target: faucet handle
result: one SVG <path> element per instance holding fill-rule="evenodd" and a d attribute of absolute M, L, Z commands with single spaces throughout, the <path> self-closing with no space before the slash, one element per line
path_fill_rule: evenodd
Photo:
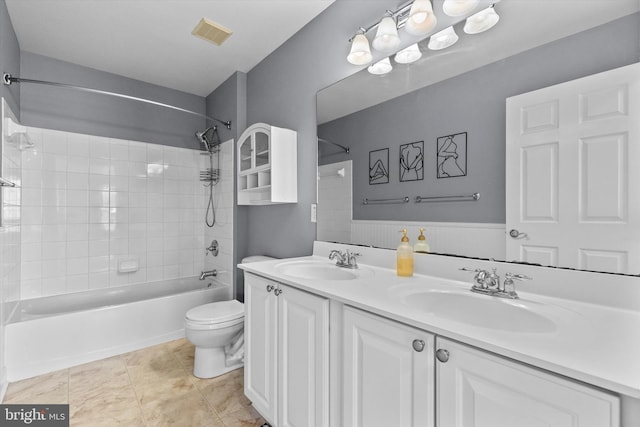
<path fill-rule="evenodd" d="M 348 265 L 352 268 L 358 268 L 357 261 L 357 257 L 361 256 L 361 254 L 356 252 L 351 252 L 347 251 L 347 261 Z"/>
<path fill-rule="evenodd" d="M 513 279 L 522 281 L 523 280 L 530 280 L 534 279 L 532 277 L 521 274 L 516 274 L 508 272 L 505 275 L 505 280 L 512 279 L 513 281 Z"/>
<path fill-rule="evenodd" d="M 509 272 L 505 274 L 505 279 L 503 285 L 504 291 L 510 298 L 514 299 L 518 299 L 519 297 L 515 289 L 515 284 L 514 280 L 522 281 L 523 280 L 532 280 L 532 277 L 527 276 L 522 274 L 515 274 Z"/>

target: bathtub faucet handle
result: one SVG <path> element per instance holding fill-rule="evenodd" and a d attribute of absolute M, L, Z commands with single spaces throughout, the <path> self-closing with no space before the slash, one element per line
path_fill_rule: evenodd
<path fill-rule="evenodd" d="M 217 240 L 212 240 L 212 241 L 209 247 L 207 247 L 205 252 L 205 256 L 209 254 L 210 251 L 211 253 L 214 257 L 218 255 L 219 249 L 219 245 Z"/>

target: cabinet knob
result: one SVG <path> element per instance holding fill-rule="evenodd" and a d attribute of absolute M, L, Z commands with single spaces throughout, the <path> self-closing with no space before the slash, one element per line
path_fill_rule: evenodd
<path fill-rule="evenodd" d="M 275 288 L 274 293 L 277 297 L 278 296 L 283 292 L 282 289 L 278 289 L 280 288 L 276 289 Z"/>
<path fill-rule="evenodd" d="M 424 341 L 419 339 L 415 339 L 412 344 L 413 348 L 416 352 L 421 352 L 423 351 L 425 347 L 425 343 Z"/>
<path fill-rule="evenodd" d="M 267 292 L 270 292 L 275 289 L 274 285 L 267 285 L 266 288 Z"/>
<path fill-rule="evenodd" d="M 436 358 L 441 362 L 446 363 L 449 359 L 449 351 L 445 349 L 438 349 L 436 352 Z"/>

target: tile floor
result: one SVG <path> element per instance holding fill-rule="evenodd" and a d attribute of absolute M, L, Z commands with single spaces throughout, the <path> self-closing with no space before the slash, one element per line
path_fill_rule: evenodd
<path fill-rule="evenodd" d="M 253 408 L 243 393 L 243 370 L 239 369 L 214 379 L 198 379 L 192 375 L 194 347 L 187 340 L 182 339 L 10 384 L 3 403 L 54 404 L 70 404 L 70 426 L 141 426 L 230 427 L 261 426 L 265 421 Z"/>

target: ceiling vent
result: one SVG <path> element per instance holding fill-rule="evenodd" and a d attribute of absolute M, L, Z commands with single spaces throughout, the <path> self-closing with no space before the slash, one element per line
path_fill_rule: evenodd
<path fill-rule="evenodd" d="M 232 33 L 232 31 L 206 18 L 202 18 L 192 32 L 193 35 L 200 38 L 220 46 Z"/>

